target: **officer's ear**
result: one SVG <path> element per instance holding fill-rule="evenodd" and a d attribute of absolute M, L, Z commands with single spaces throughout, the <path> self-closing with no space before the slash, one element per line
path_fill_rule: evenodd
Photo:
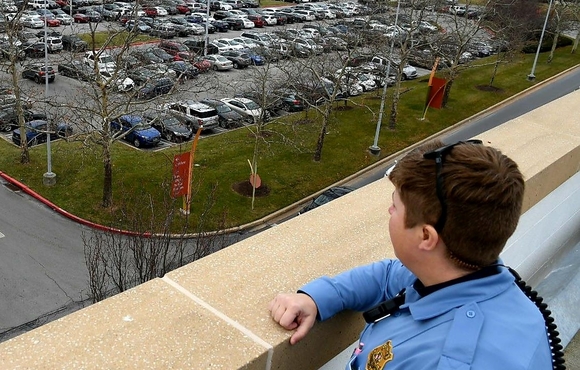
<path fill-rule="evenodd" d="M 420 244 L 420 249 L 427 251 L 431 251 L 435 249 L 440 242 L 442 242 L 439 234 L 432 225 L 424 224 L 421 229 L 422 233 L 422 240 Z"/>

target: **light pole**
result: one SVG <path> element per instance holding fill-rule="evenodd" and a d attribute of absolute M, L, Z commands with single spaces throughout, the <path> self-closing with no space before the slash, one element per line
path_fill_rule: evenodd
<path fill-rule="evenodd" d="M 51 123 L 47 116 L 47 133 L 46 131 L 47 139 L 47 172 L 43 174 L 43 184 L 47 186 L 51 186 L 56 184 L 56 174 L 52 172 L 51 153 Z M 44 99 L 46 105 L 48 97 L 48 82 L 49 84 L 48 61 L 47 24 L 46 15 L 44 18 L 44 62 L 45 82 Z M 44 0 L 45 9 L 47 9 L 47 0 Z"/>
<path fill-rule="evenodd" d="M 387 64 L 386 74 L 385 78 L 385 82 L 382 93 L 378 119 L 376 127 L 375 135 L 373 144 L 369 148 L 369 152 L 374 155 L 379 155 L 382 149 L 378 146 L 378 142 L 384 109 L 385 102 L 390 71 L 391 62 L 394 48 L 395 37 L 391 38 L 391 42 Z M 400 8 L 400 0 L 398 0 L 394 25 L 396 34 L 398 35 L 398 19 Z"/>
<path fill-rule="evenodd" d="M 535 80 L 535 76 L 534 74 L 541 47 L 543 39 L 550 13 L 553 0 L 550 0 L 548 9 L 546 15 L 541 34 L 539 42 L 535 56 L 531 72 L 530 73 L 527 77 L 529 81 L 531 81 Z"/>

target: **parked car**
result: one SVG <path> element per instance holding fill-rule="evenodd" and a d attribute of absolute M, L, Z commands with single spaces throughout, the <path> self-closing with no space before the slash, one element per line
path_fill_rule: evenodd
<path fill-rule="evenodd" d="M 178 60 L 182 60 L 182 58 L 177 54 L 171 54 L 164 50 L 164 49 L 158 47 L 154 47 L 147 50 L 152 53 L 156 56 L 162 59 L 162 63 L 166 63 Z"/>
<path fill-rule="evenodd" d="M 22 16 L 20 20 L 20 24 L 25 27 L 30 28 L 40 28 L 44 27 L 44 23 L 40 16 Z"/>
<path fill-rule="evenodd" d="M 144 147 L 146 146 L 153 147 L 158 145 L 161 139 L 161 135 L 159 131 L 152 127 L 142 116 L 136 115 L 123 115 L 111 121 L 110 126 L 113 131 L 119 134 L 126 134 L 123 138 L 125 140 L 132 143 L 136 147 Z"/>
<path fill-rule="evenodd" d="M 22 78 L 24 78 L 32 80 L 39 84 L 45 82 L 47 78 L 49 83 L 54 82 L 55 78 L 55 72 L 52 66 L 45 67 L 44 64 L 34 64 L 24 67 L 21 73 Z"/>
<path fill-rule="evenodd" d="M 73 134 L 73 128 L 64 123 L 58 123 L 55 128 L 54 125 L 49 125 L 48 121 L 44 120 L 34 120 L 25 123 L 26 131 L 24 136 L 29 146 L 33 146 L 47 141 L 49 135 L 51 140 L 55 140 L 62 137 L 67 137 Z M 19 146 L 21 145 L 22 135 L 20 129 L 18 128 L 12 132 L 12 141 Z"/>
<path fill-rule="evenodd" d="M 169 54 L 174 56 L 177 55 L 180 59 L 185 60 L 190 60 L 193 56 L 193 54 L 185 44 L 173 41 L 163 40 L 158 44 L 158 48 L 163 50 Z"/>
<path fill-rule="evenodd" d="M 65 62 L 58 64 L 57 69 L 58 73 L 63 76 L 69 77 L 81 80 L 87 80 L 93 75 L 93 70 L 89 66 L 85 65 L 82 61 L 77 60 L 73 60 L 69 62 Z"/>
<path fill-rule="evenodd" d="M 77 13 L 73 15 L 73 22 L 76 23 L 89 23 L 89 18 L 86 14 L 82 13 Z"/>
<path fill-rule="evenodd" d="M 184 61 L 175 61 L 167 64 L 168 68 L 176 72 L 177 80 L 182 81 L 192 79 L 199 75 L 199 70 L 194 66 Z"/>
<path fill-rule="evenodd" d="M 237 112 L 246 117 L 251 118 L 255 123 L 263 117 L 266 121 L 267 119 L 266 114 L 258 104 L 254 101 L 248 98 L 240 97 L 236 97 L 234 98 L 224 98 L 220 99 L 233 110 Z"/>
<path fill-rule="evenodd" d="M 167 94 L 173 89 L 174 83 L 170 78 L 165 77 L 161 77 L 147 82 L 138 90 L 137 97 L 141 99 L 151 99 L 155 97 L 160 95 Z"/>
<path fill-rule="evenodd" d="M 42 42 L 37 41 L 35 42 L 28 42 L 22 43 L 20 47 L 27 57 L 43 57 L 45 54 L 45 44 Z"/>
<path fill-rule="evenodd" d="M 234 69 L 239 69 L 248 67 L 252 62 L 250 56 L 246 53 L 242 51 L 230 50 L 232 51 L 224 51 L 221 55 L 225 57 L 231 61 Z"/>
<path fill-rule="evenodd" d="M 291 112 L 303 111 L 305 107 L 303 99 L 300 97 L 298 92 L 292 89 L 277 89 L 275 95 L 279 98 L 274 104 L 273 109 L 280 109 L 284 111 Z"/>
<path fill-rule="evenodd" d="M 251 49 L 243 49 L 242 52 L 246 53 L 249 57 L 253 65 L 258 66 L 264 65 L 265 61 L 263 56 L 259 54 L 255 51 Z"/>
<path fill-rule="evenodd" d="M 306 212 L 316 208 L 329 202 L 333 200 L 343 196 L 355 190 L 355 188 L 347 186 L 336 186 L 329 189 L 325 191 L 319 196 L 314 199 L 311 203 L 304 207 L 299 211 L 299 214 L 302 214 Z"/>
<path fill-rule="evenodd" d="M 161 38 L 165 38 L 168 39 L 177 36 L 177 33 L 171 22 L 167 22 L 165 23 L 154 23 L 149 33 L 152 36 L 157 36 Z"/>
<path fill-rule="evenodd" d="M 62 35 L 61 41 L 64 49 L 67 50 L 75 52 L 81 52 L 86 51 L 88 47 L 88 43 L 80 38 L 78 35 L 70 34 L 72 35 Z"/>
<path fill-rule="evenodd" d="M 0 110 L 0 131 L 5 132 L 9 132 L 16 128 L 19 126 L 18 117 L 15 106 L 6 107 Z M 41 111 L 37 111 L 28 109 L 24 109 L 23 112 L 24 121 L 27 122 L 37 120 L 47 120 L 46 112 Z"/>
<path fill-rule="evenodd" d="M 141 20 L 131 20 L 133 19 L 129 20 L 125 23 L 125 27 L 128 31 L 132 32 L 149 33 L 151 29 L 151 27 Z"/>
<path fill-rule="evenodd" d="M 192 135 L 192 131 L 189 127 L 172 115 L 165 113 L 154 111 L 144 112 L 143 116 L 148 123 L 154 128 L 161 133 L 162 138 L 171 142 L 180 143 L 191 139 Z"/>
<path fill-rule="evenodd" d="M 241 127 L 249 123 L 253 123 L 253 120 L 248 120 L 248 118 L 243 116 L 237 112 L 233 110 L 226 104 L 220 100 L 207 98 L 200 101 L 202 103 L 212 107 L 216 109 L 219 118 L 218 122 L 220 127 L 228 129 L 236 128 Z"/>
<path fill-rule="evenodd" d="M 158 77 L 156 72 L 151 70 L 144 67 L 138 67 L 128 70 L 128 76 L 138 85 L 143 85 L 154 79 Z"/>
<path fill-rule="evenodd" d="M 204 58 L 211 64 L 211 68 L 215 71 L 219 71 L 217 70 L 224 71 L 229 70 L 233 68 L 233 63 L 222 55 L 215 54 L 213 55 L 208 55 Z"/>
<path fill-rule="evenodd" d="M 59 37 L 55 37 L 49 36 L 45 38 L 47 39 L 41 39 L 41 42 L 45 42 L 47 47 L 47 51 L 50 53 L 54 53 L 62 51 L 63 49 L 62 39 Z"/>
<path fill-rule="evenodd" d="M 205 104 L 191 100 L 185 100 L 166 104 L 162 107 L 166 112 L 173 115 L 184 122 L 194 130 L 196 131 L 201 128 L 203 130 L 209 130 L 218 127 L 219 119 L 216 109 Z"/>
<path fill-rule="evenodd" d="M 145 65 L 153 64 L 162 63 L 164 62 L 163 58 L 160 57 L 155 54 L 152 50 L 147 49 L 145 50 L 141 49 L 133 52 L 132 55 L 138 59 Z M 173 58 L 170 59 L 173 60 Z"/>

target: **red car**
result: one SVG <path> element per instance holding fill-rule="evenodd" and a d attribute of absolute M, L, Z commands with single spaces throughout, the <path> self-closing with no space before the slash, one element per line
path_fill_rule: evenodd
<path fill-rule="evenodd" d="M 61 22 L 53 16 L 41 16 L 40 18 L 45 21 L 47 26 L 50 27 L 57 27 L 61 25 Z"/>
<path fill-rule="evenodd" d="M 255 27 L 261 28 L 259 27 L 263 27 L 267 24 L 266 23 L 262 16 L 256 15 L 251 15 L 248 15 L 248 19 L 255 23 Z"/>
<path fill-rule="evenodd" d="M 73 15 L 73 19 L 74 23 L 89 23 L 89 18 L 87 15 L 80 13 L 78 13 Z"/>
<path fill-rule="evenodd" d="M 208 61 L 202 58 L 199 58 L 195 60 L 191 63 L 200 71 L 198 72 L 206 72 L 210 70 L 211 68 L 211 63 Z"/>
<path fill-rule="evenodd" d="M 155 8 L 143 8 L 143 10 L 148 17 L 152 17 L 153 18 L 157 16 L 158 14 L 157 9 Z"/>
<path fill-rule="evenodd" d="M 191 11 L 189 7 L 185 4 L 180 4 L 176 5 L 176 8 L 179 13 L 182 14 L 188 15 L 191 14 Z"/>

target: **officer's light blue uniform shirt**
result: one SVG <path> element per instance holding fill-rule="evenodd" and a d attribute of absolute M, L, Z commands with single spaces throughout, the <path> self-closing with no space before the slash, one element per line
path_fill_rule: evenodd
<path fill-rule="evenodd" d="M 361 348 L 353 356 L 346 369 L 425 370 L 552 370 L 551 355 L 543 317 L 535 305 L 526 297 L 515 283 L 514 278 L 506 268 L 500 267 L 497 274 L 448 286 L 422 298 L 413 287 L 416 277 L 397 260 L 385 260 L 348 271 L 333 278 L 325 277 L 312 281 L 299 290 L 313 298 L 317 305 L 319 320 L 325 320 L 345 309 L 365 311 L 390 298 L 406 288 L 405 302 L 398 312 L 373 324 L 366 325 L 360 337 Z"/>

